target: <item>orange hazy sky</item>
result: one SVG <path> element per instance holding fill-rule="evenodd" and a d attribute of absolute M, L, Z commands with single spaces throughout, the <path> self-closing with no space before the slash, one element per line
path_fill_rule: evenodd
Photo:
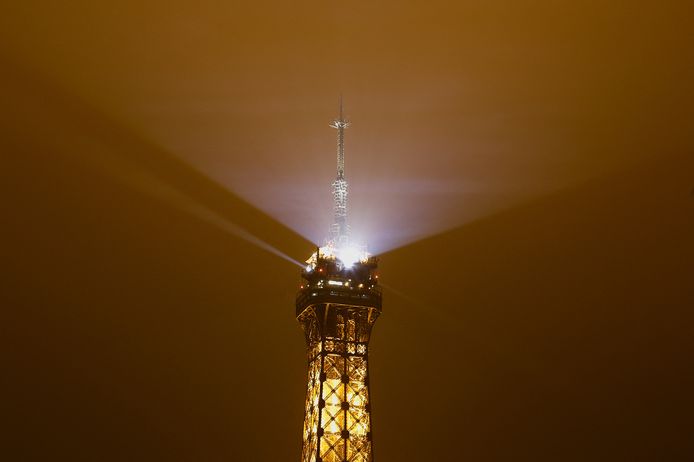
<path fill-rule="evenodd" d="M 681 151 L 691 142 L 693 55 L 688 2 L 400 2 L 124 2 L 111 6 L 90 2 L 27 2 L 4 6 L 0 49 L 7 58 L 30 68 L 77 98 L 83 99 L 135 133 L 182 160 L 314 242 L 322 242 L 330 219 L 330 180 L 334 173 L 334 132 L 326 125 L 336 115 L 338 94 L 343 93 L 353 126 L 347 133 L 347 177 L 351 184 L 351 219 L 354 232 L 378 253 L 443 231 L 669 151 Z"/>

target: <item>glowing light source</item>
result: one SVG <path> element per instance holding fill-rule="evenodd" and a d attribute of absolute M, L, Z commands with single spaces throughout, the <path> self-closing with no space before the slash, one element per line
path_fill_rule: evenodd
<path fill-rule="evenodd" d="M 357 262 L 366 259 L 366 252 L 361 251 L 357 248 L 353 246 L 346 246 L 338 250 L 337 255 L 340 260 L 347 267 L 351 267 Z"/>
<path fill-rule="evenodd" d="M 319 254 L 322 259 L 338 260 L 345 268 L 349 268 L 358 262 L 367 262 L 370 256 L 365 247 L 347 243 L 337 246 L 332 241 L 315 251 L 307 261 L 306 271 L 311 272 L 316 266 Z M 318 270 L 322 272 L 322 267 Z"/>

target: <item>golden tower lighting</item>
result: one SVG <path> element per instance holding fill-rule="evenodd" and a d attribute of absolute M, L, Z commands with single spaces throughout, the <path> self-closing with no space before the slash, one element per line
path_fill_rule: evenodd
<path fill-rule="evenodd" d="M 331 240 L 312 255 L 302 273 L 304 281 L 296 299 L 296 315 L 304 331 L 308 349 L 308 378 L 303 435 L 302 462 L 373 462 L 373 450 L 368 363 L 369 341 L 372 328 L 381 311 L 381 294 L 376 274 L 377 260 L 349 242 L 349 229 L 346 222 L 347 200 L 347 183 L 344 176 L 344 130 L 350 124 L 344 119 L 340 100 L 340 117 L 330 125 L 338 130 L 338 165 L 337 178 L 333 184 L 335 220 L 331 228 Z"/>

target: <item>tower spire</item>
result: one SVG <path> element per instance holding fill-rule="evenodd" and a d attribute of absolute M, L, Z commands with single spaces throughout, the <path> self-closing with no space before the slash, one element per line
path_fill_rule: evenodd
<path fill-rule="evenodd" d="M 334 209 L 334 221 L 331 227 L 331 239 L 336 246 L 346 245 L 349 238 L 349 229 L 347 223 L 347 205 L 348 185 L 345 176 L 344 130 L 349 127 L 350 123 L 344 116 L 343 109 L 343 99 L 341 94 L 339 100 L 339 118 L 333 120 L 330 125 L 337 130 L 337 172 L 336 179 L 333 183 Z"/>

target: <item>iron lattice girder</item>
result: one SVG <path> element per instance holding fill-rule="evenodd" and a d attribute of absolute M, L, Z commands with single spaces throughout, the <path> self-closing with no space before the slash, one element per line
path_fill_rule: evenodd
<path fill-rule="evenodd" d="M 368 365 L 368 344 L 372 327 L 380 312 L 380 297 L 379 293 L 379 308 L 343 304 L 321 303 L 304 305 L 298 317 L 307 339 L 309 367 L 303 438 L 302 462 L 373 462 Z"/>
<path fill-rule="evenodd" d="M 365 289 L 356 289 L 328 287 L 310 287 L 299 292 L 296 299 L 296 314 L 298 318 L 309 306 L 314 306 L 327 303 L 334 305 L 343 305 L 349 307 L 360 307 L 371 308 L 375 311 L 370 311 L 372 316 L 377 315 L 381 309 L 381 295 L 380 291 L 377 287 Z"/>

